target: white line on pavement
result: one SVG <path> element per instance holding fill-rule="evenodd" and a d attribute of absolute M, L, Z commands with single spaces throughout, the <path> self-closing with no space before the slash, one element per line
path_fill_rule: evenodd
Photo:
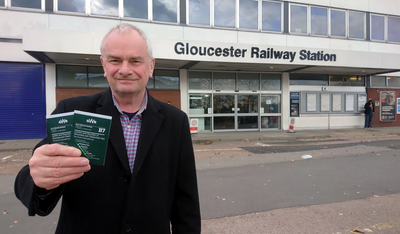
<path fill-rule="evenodd" d="M 231 148 L 229 149 L 203 149 L 193 150 L 196 152 L 201 152 L 216 151 L 232 151 L 243 150 L 239 148 Z"/>
<path fill-rule="evenodd" d="M 2 158 L 1 160 L 3 161 L 7 160 L 7 159 L 12 157 L 16 155 L 17 154 L 12 154 L 14 155 L 10 155 Z"/>

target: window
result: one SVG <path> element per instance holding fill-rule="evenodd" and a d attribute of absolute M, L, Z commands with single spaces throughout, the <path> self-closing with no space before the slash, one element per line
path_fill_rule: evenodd
<path fill-rule="evenodd" d="M 178 21 L 177 8 L 177 0 L 153 0 L 153 20 L 156 21 L 175 23 L 179 22 Z"/>
<path fill-rule="evenodd" d="M 263 108 L 263 113 L 281 113 L 281 101 L 280 99 L 281 95 L 279 94 L 270 94 L 266 95 L 261 95 L 261 108 Z"/>
<path fill-rule="evenodd" d="M 389 16 L 388 19 L 388 41 L 391 42 L 396 42 L 400 43 L 400 17 L 393 17 Z"/>
<path fill-rule="evenodd" d="M 97 67 L 89 67 L 88 70 L 88 75 L 89 81 L 88 85 L 89 87 L 98 88 L 107 88 L 109 85 L 105 76 L 104 78 L 104 72 L 103 67 L 99 67 L 101 66 Z"/>
<path fill-rule="evenodd" d="M 400 87 L 400 77 L 387 77 L 388 85 L 388 87 Z"/>
<path fill-rule="evenodd" d="M 111 16 L 115 16 L 115 17 L 119 16 L 118 1 L 119 0 L 91 0 L 91 14 L 94 15 Z"/>
<path fill-rule="evenodd" d="M 307 6 L 295 5 L 290 4 L 290 32 L 293 33 L 302 34 L 306 34 L 307 32 Z"/>
<path fill-rule="evenodd" d="M 331 36 L 344 37 L 346 37 L 346 12 L 341 10 L 335 10 L 331 9 L 330 14 L 331 12 L 331 26 L 330 24 L 331 30 Z"/>
<path fill-rule="evenodd" d="M 56 73 L 57 81 L 57 87 L 77 87 L 86 88 L 87 86 L 87 67 L 83 66 L 73 66 L 57 65 Z"/>
<path fill-rule="evenodd" d="M 238 110 L 237 108 L 237 113 L 246 113 L 244 114 L 251 113 L 259 113 L 258 108 L 259 108 L 258 101 L 258 95 L 237 95 L 237 104 Z"/>
<path fill-rule="evenodd" d="M 152 79 L 149 79 L 147 86 L 147 88 L 152 89 L 173 90 L 179 90 L 179 71 L 175 70 L 155 70 L 154 74 Z"/>
<path fill-rule="evenodd" d="M 235 90 L 235 84 L 236 74 L 234 73 L 230 73 L 216 72 L 214 73 L 213 74 L 213 89 L 216 90 Z"/>
<path fill-rule="evenodd" d="M 211 114 L 211 94 L 207 93 L 205 94 L 202 93 L 198 94 L 190 94 L 189 97 L 189 114 Z"/>
<path fill-rule="evenodd" d="M 214 26 L 218 27 L 235 28 L 235 18 L 236 20 L 235 13 L 235 0 L 214 0 Z"/>
<path fill-rule="evenodd" d="M 279 116 L 264 116 L 262 117 L 261 118 L 261 128 L 264 129 L 270 129 L 268 128 L 275 129 L 279 129 L 281 128 L 280 124 L 281 120 L 281 117 Z"/>
<path fill-rule="evenodd" d="M 363 76 L 354 76 L 336 75 L 330 75 L 329 79 L 330 81 L 330 86 L 365 86 L 365 77 Z"/>
<path fill-rule="evenodd" d="M 385 16 L 379 15 L 371 15 L 371 39 L 374 40 L 384 41 L 385 39 Z"/>
<path fill-rule="evenodd" d="M 212 76 L 211 72 L 201 72 L 189 71 L 189 75 L 188 73 L 189 79 L 189 89 L 194 90 L 192 89 L 199 90 L 211 90 L 212 88 L 211 82 Z"/>
<path fill-rule="evenodd" d="M 57 11 L 74 12 L 81 13 L 86 13 L 85 0 L 58 0 L 57 3 Z"/>
<path fill-rule="evenodd" d="M 371 79 L 371 87 L 386 87 L 386 77 L 384 76 L 372 76 Z"/>
<path fill-rule="evenodd" d="M 109 86 L 107 80 L 104 75 L 103 67 L 99 66 L 89 67 L 84 66 L 62 65 L 57 65 L 56 78 L 57 76 L 57 87 L 70 87 L 89 88 L 87 87 L 94 88 L 106 88 Z"/>
<path fill-rule="evenodd" d="M 4 7 L 5 5 L 5 0 L 0 0 L 0 7 Z"/>
<path fill-rule="evenodd" d="M 327 36 L 328 34 L 328 10 L 327 8 L 317 7 L 311 7 L 311 34 L 314 35 L 318 35 Z"/>
<path fill-rule="evenodd" d="M 210 132 L 211 130 L 211 117 L 193 117 L 189 119 L 191 120 L 193 119 L 197 119 L 198 123 L 198 132 L 206 132 L 204 131 Z"/>
<path fill-rule="evenodd" d="M 41 2 L 41 0 L 10 0 L 12 8 L 13 7 L 20 7 L 25 8 L 38 9 L 42 9 Z"/>
<path fill-rule="evenodd" d="M 278 91 L 281 90 L 281 75 L 279 74 L 261 74 L 261 90 L 274 90 Z"/>
<path fill-rule="evenodd" d="M 189 0 L 188 5 L 189 11 L 188 16 L 189 14 L 189 24 L 206 25 L 210 25 L 210 0 Z"/>
<path fill-rule="evenodd" d="M 239 73 L 238 76 L 238 90 L 246 90 L 250 91 L 259 90 L 260 85 L 260 81 L 259 74 L 257 73 Z"/>
<path fill-rule="evenodd" d="M 124 3 L 124 17 L 136 18 L 143 19 L 148 19 L 148 1 L 146 0 L 137 0 L 131 1 L 125 0 Z"/>
<path fill-rule="evenodd" d="M 359 39 L 365 39 L 365 13 L 361 12 L 359 12 L 349 11 L 349 36 L 350 38 Z"/>
<path fill-rule="evenodd" d="M 303 74 L 291 73 L 290 76 L 290 85 L 303 85 L 324 86 L 328 86 L 329 82 L 329 77 L 328 75 L 314 74 Z"/>
<path fill-rule="evenodd" d="M 262 30 L 265 31 L 282 32 L 282 3 L 280 2 L 276 2 L 262 1 Z"/>
<path fill-rule="evenodd" d="M 239 0 L 239 28 L 248 29 L 253 29 L 257 30 L 258 28 L 258 1 L 250 0 Z"/>

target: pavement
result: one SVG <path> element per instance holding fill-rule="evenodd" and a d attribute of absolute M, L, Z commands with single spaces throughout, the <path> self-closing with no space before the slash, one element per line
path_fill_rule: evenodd
<path fill-rule="evenodd" d="M 202 143 L 217 142 L 253 141 L 269 141 L 284 140 L 288 141 L 292 140 L 294 141 L 304 139 L 327 138 L 335 138 L 339 139 L 348 138 L 360 138 L 381 137 L 400 136 L 400 126 L 398 127 L 384 127 L 368 129 L 361 128 L 339 129 L 308 130 L 296 130 L 292 132 L 278 130 L 246 132 L 230 132 L 198 133 L 192 133 L 192 140 L 194 144 Z M 23 150 L 31 150 L 42 139 L 28 139 L 24 140 L 0 140 L 0 152 Z"/>

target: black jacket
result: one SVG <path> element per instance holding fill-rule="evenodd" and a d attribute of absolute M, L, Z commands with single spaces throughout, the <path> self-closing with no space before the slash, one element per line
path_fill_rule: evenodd
<path fill-rule="evenodd" d="M 30 174 L 28 165 L 21 169 L 15 181 L 15 194 L 28 209 L 29 215 L 39 215 L 44 216 L 50 214 L 62 195 L 62 207 L 56 233 L 71 233 L 75 234 L 100 233 L 110 234 L 121 233 L 170 234 L 170 221 L 173 234 L 200 234 L 201 223 L 196 173 L 193 150 L 187 115 L 180 110 L 170 105 L 156 100 L 149 95 L 147 108 L 142 115 L 142 124 L 133 173 L 130 172 L 122 127 L 120 120 L 119 113 L 113 103 L 110 89 L 101 93 L 62 100 L 52 114 L 79 110 L 112 116 L 112 121 L 106 157 L 105 166 L 91 165 L 91 170 L 87 172 L 80 178 L 62 185 L 43 201 L 35 197 L 35 186 Z M 45 137 L 36 147 L 49 143 L 49 138 Z"/>
<path fill-rule="evenodd" d="M 375 108 L 373 103 L 367 102 L 364 107 L 365 110 L 364 111 L 365 114 L 371 114 L 375 113 Z M 370 106 L 371 103 L 371 108 Z"/>

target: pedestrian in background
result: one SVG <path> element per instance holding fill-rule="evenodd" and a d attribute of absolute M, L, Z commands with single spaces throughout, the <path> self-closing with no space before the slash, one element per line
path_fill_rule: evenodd
<path fill-rule="evenodd" d="M 374 107 L 373 100 L 371 99 L 365 104 L 364 108 L 365 118 L 365 123 L 364 127 L 365 129 L 369 128 L 373 128 L 371 126 L 371 122 L 374 115 L 375 109 Z"/>

